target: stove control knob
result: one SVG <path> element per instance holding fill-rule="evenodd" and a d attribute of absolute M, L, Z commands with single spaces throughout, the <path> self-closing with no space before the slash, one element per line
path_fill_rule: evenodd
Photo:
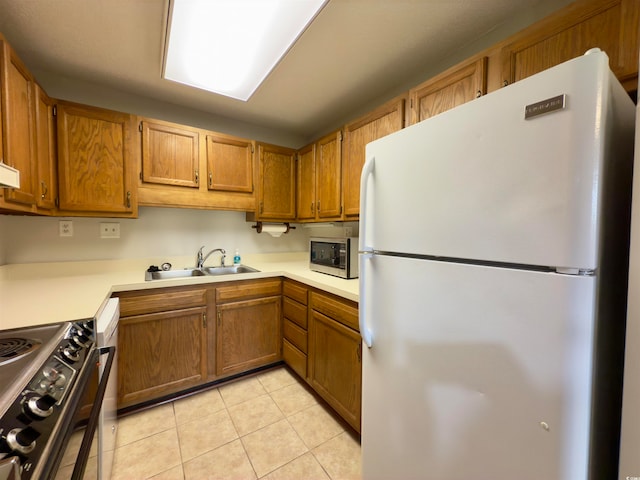
<path fill-rule="evenodd" d="M 37 419 L 44 419 L 53 413 L 53 407 L 57 402 L 55 398 L 48 394 L 41 396 L 34 396 L 29 399 L 24 406 L 24 411 Z"/>
<path fill-rule="evenodd" d="M 26 427 L 22 429 L 18 428 L 9 431 L 6 438 L 6 442 L 10 449 L 21 454 L 26 455 L 30 453 L 35 448 L 36 440 L 40 435 L 38 431 L 31 427 Z"/>
<path fill-rule="evenodd" d="M 76 332 L 76 334 L 72 336 L 71 340 L 72 344 L 73 344 L 79 348 L 87 348 L 91 346 L 92 340 L 82 332 Z"/>
<path fill-rule="evenodd" d="M 80 358 L 80 349 L 75 346 L 71 344 L 70 344 L 62 350 L 62 354 L 66 360 L 68 360 L 72 362 L 77 362 Z"/>

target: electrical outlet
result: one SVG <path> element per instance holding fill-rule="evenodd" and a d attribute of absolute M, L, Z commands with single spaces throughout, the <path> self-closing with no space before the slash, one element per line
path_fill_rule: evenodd
<path fill-rule="evenodd" d="M 59 236 L 62 237 L 72 237 L 73 235 L 73 222 L 70 220 L 60 220 L 59 223 Z"/>
<path fill-rule="evenodd" d="M 351 237 L 353 233 L 353 231 L 352 227 L 344 227 L 344 236 L 347 237 Z"/>
<path fill-rule="evenodd" d="M 114 223 L 100 222 L 100 238 L 120 238 L 120 223 Z"/>

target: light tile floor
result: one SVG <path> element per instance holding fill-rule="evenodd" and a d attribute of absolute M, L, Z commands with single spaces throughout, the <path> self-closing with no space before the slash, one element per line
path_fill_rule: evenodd
<path fill-rule="evenodd" d="M 289 479 L 326 480 L 360 479 L 360 444 L 356 435 L 347 427 L 292 373 L 283 367 L 239 380 L 232 383 L 121 418 L 112 476 L 113 480 L 153 479 L 157 480 L 252 479 L 285 480 Z"/>

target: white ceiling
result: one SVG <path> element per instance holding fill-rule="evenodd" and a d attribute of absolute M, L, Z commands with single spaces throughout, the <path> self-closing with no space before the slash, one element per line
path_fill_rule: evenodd
<path fill-rule="evenodd" d="M 540 11 L 558 8 L 569 1 L 529 0 L 330 0 L 299 40 L 249 101 L 243 102 L 161 79 L 164 38 L 169 0 L 0 0 L 0 29 L 30 69 L 78 79 L 120 91 L 182 106 L 235 120 L 279 130 L 304 138 L 337 126 L 353 112 L 391 92 L 398 92 L 409 79 L 429 70 L 429 65 L 441 64 L 457 52 L 515 18 L 533 21 Z"/>

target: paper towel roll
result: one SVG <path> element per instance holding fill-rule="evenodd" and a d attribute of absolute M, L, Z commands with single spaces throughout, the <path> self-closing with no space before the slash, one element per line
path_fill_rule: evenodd
<path fill-rule="evenodd" d="M 287 231 L 287 226 L 283 224 L 284 225 L 275 224 L 277 225 L 263 225 L 261 230 L 263 233 L 267 233 L 271 235 L 272 237 L 277 238 Z"/>

